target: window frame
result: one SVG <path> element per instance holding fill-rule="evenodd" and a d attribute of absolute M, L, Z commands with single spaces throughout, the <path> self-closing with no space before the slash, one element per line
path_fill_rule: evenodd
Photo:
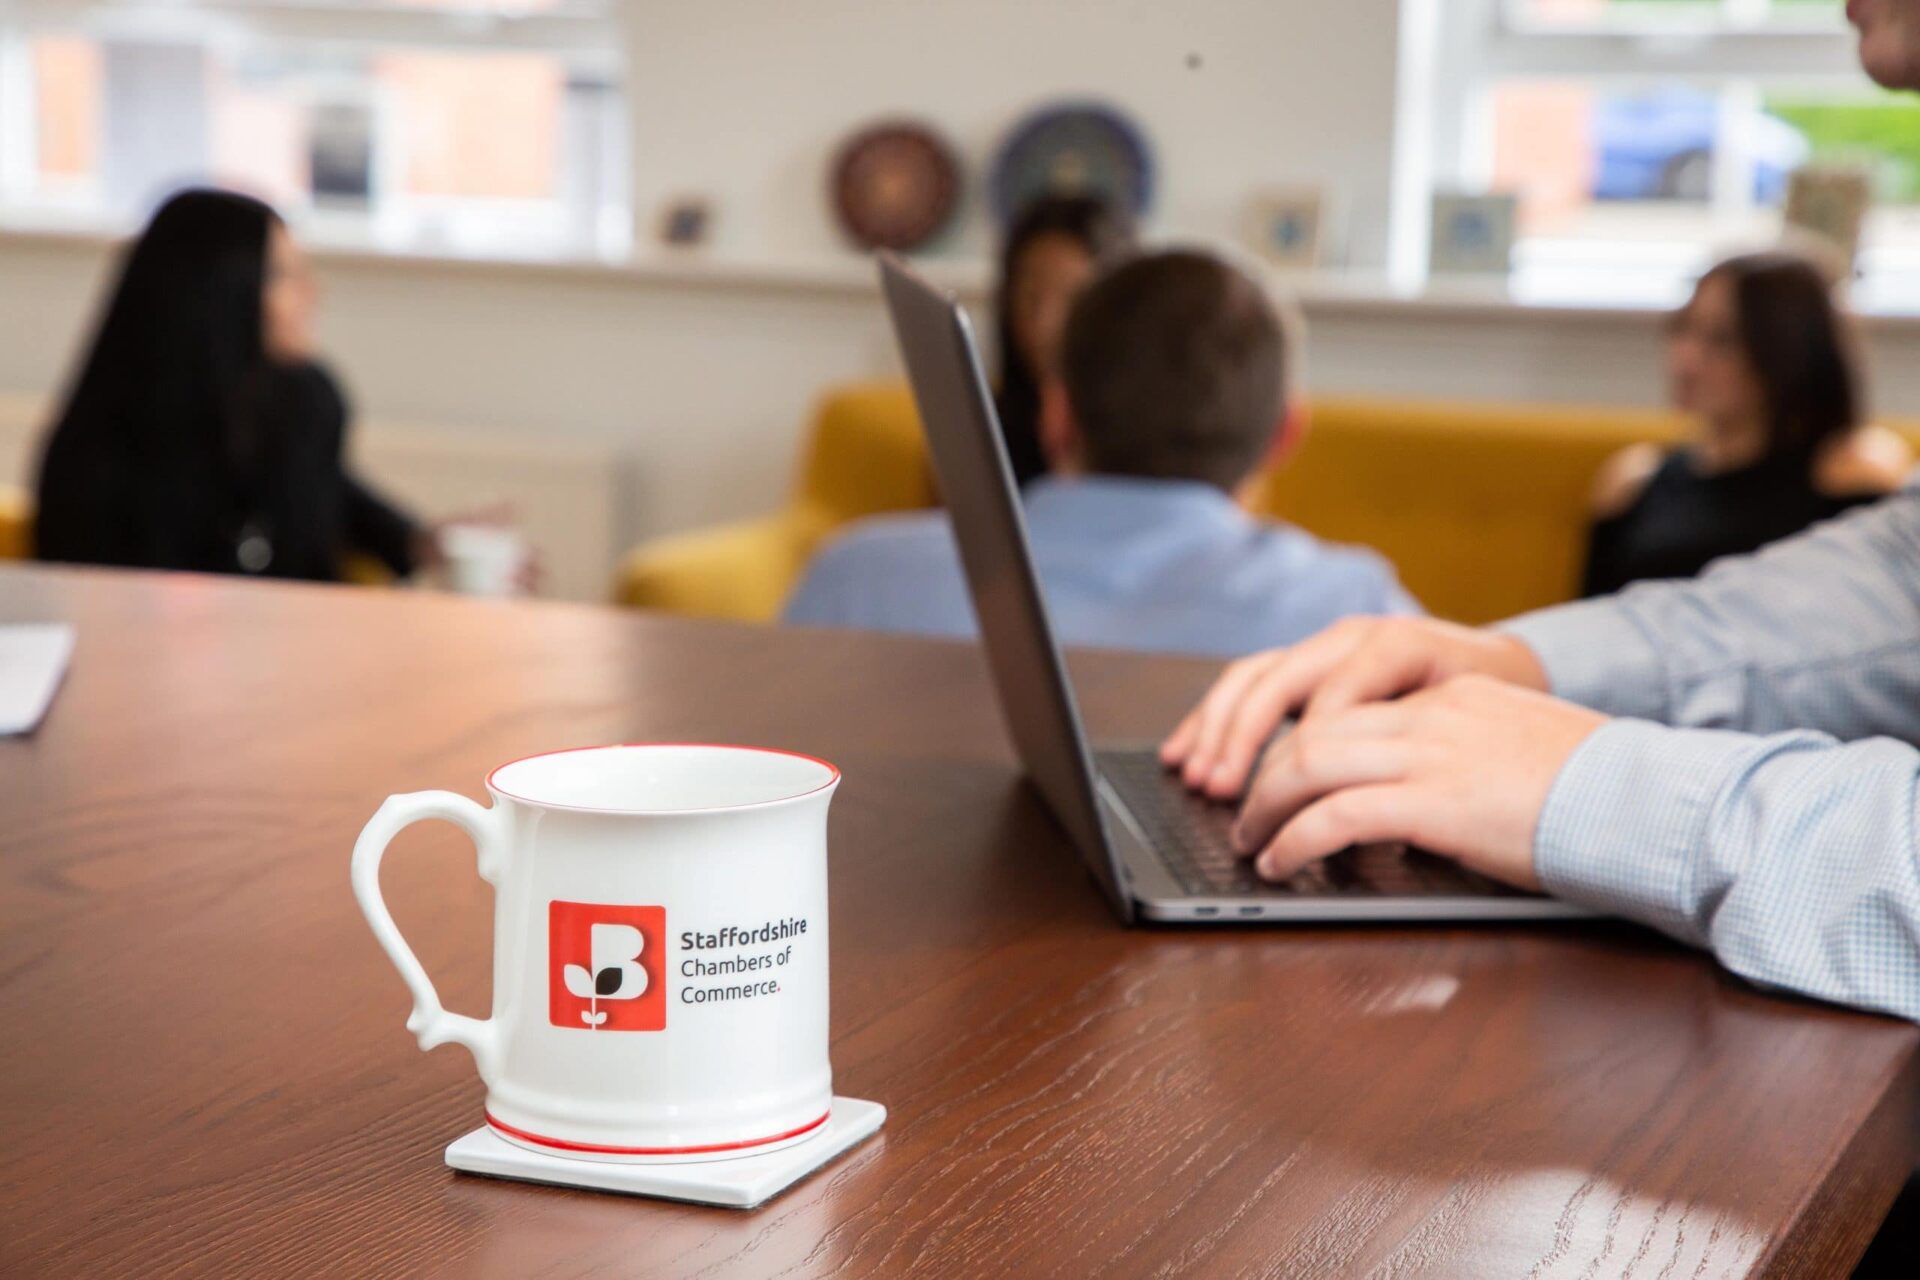
<path fill-rule="evenodd" d="M 1521 0 L 1407 0 L 1403 18 L 1415 26 L 1403 45 L 1403 85 L 1426 83 L 1425 106 L 1396 159 L 1396 188 L 1413 188 L 1396 203 L 1392 270 L 1401 279 L 1425 279 L 1429 197 L 1438 190 L 1487 190 L 1493 175 L 1492 91 L 1501 81 L 1566 79 L 1607 89 L 1692 84 L 1720 98 L 1722 122 L 1751 121 L 1761 92 L 1777 89 L 1819 92 L 1867 85 L 1859 66 L 1856 34 L 1828 8 L 1802 15 L 1791 4 L 1770 10 L 1764 0 L 1721 0 L 1717 6 L 1657 16 L 1644 11 L 1583 24 L 1530 20 Z M 1587 250 L 1617 266 L 1624 262 L 1654 273 L 1691 274 L 1730 228 L 1753 219 L 1751 154 L 1723 136 L 1717 148 L 1706 239 L 1686 245 L 1658 240 L 1636 249 L 1622 242 L 1547 236 L 1522 237 L 1516 255 L 1559 265 Z"/>
<path fill-rule="evenodd" d="M 0 0 L 0 210 L 11 225 L 112 233 L 126 230 L 124 213 L 96 200 L 48 198 L 39 193 L 37 114 L 30 63 L 35 38 L 57 35 L 95 41 L 148 41 L 196 46 L 220 53 L 255 50 L 271 55 L 296 51 L 300 58 L 367 59 L 384 52 L 413 49 L 452 54 L 536 54 L 558 60 L 571 93 L 603 89 L 614 93 L 600 136 L 613 129 L 614 150 L 598 149 L 615 167 L 597 170 L 596 189 L 627 184 L 624 92 L 626 6 L 618 0 L 561 0 L 537 10 L 510 0 L 448 7 L 383 0 Z M 627 255 L 633 239 L 632 211 L 626 208 L 617 228 L 606 219 L 613 206 L 600 204 L 595 216 L 557 204 L 560 223 L 594 221 L 593 231 L 560 232 L 561 239 L 536 238 L 526 249 L 462 249 L 445 238 L 446 211 L 461 208 L 490 219 L 483 207 L 492 203 L 508 219 L 532 206 L 508 199 L 404 196 L 389 206 L 349 215 L 315 205 L 302 213 L 308 228 L 333 247 L 436 256 L 527 256 L 540 259 L 606 260 Z"/>
<path fill-rule="evenodd" d="M 399 0 L 0 0 L 0 30 L 15 37 L 56 31 L 96 38 L 124 38 L 155 34 L 170 40 L 215 42 L 252 39 L 316 49 L 361 51 L 379 47 L 416 46 L 440 49 L 540 52 L 563 56 L 571 69 L 618 70 L 621 18 L 619 0 L 561 0 L 552 8 L 531 9 L 507 2 L 456 7 L 404 3 Z"/>

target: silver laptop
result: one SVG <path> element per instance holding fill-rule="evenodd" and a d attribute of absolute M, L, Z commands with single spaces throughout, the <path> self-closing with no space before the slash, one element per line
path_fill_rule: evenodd
<path fill-rule="evenodd" d="M 1000 705 L 1025 769 L 1120 918 L 1222 923 L 1249 920 L 1503 920 L 1583 917 L 1589 913 L 1550 898 L 1519 892 L 1398 844 L 1350 848 L 1285 882 L 1265 883 L 1230 848 L 1233 808 L 1192 795 L 1161 764 L 1149 745 L 1090 750 L 1033 567 L 1018 493 L 968 319 L 963 309 L 892 256 L 880 257 L 883 288 L 955 533 Z"/>

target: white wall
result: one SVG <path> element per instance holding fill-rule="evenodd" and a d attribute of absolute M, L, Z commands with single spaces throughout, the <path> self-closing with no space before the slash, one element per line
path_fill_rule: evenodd
<path fill-rule="evenodd" d="M 794 446 L 814 396 L 829 382 L 891 373 L 896 368 L 889 336 L 865 270 L 792 278 L 703 270 L 668 272 L 416 262 L 350 255 L 322 255 L 318 261 L 324 292 L 321 339 L 361 419 L 453 426 L 484 433 L 605 444 L 630 460 L 632 481 L 615 528 L 623 540 L 765 510 L 779 500 L 789 484 Z M 0 234 L 0 390 L 45 397 L 66 381 L 111 259 L 110 246 L 98 241 Z M 17 469 L 0 483 L 26 479 Z"/>
<path fill-rule="evenodd" d="M 634 197 L 644 233 L 666 199 L 691 193 L 712 197 L 719 214 L 717 247 L 728 254 L 810 257 L 841 245 L 825 202 L 825 171 L 837 143 L 855 126 L 876 117 L 905 113 L 934 121 L 964 154 L 968 180 L 961 220 L 944 249 L 976 255 L 989 238 L 982 191 L 996 140 L 1030 107 L 1064 96 L 1101 97 L 1127 110 L 1149 133 L 1158 163 L 1157 229 L 1183 234 L 1230 234 L 1251 193 L 1264 185 L 1309 182 L 1340 188 L 1353 211 L 1352 260 L 1368 267 L 1384 262 L 1399 0 L 698 0 L 643 0 L 632 28 L 629 83 L 634 102 Z"/>

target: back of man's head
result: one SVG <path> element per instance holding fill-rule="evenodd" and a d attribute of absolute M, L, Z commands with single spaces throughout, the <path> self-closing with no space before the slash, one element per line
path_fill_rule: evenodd
<path fill-rule="evenodd" d="M 1202 481 L 1230 491 L 1249 476 L 1269 449 L 1284 406 L 1285 343 L 1280 322 L 1260 287 L 1212 254 L 1174 250 L 1135 257 L 1105 274 L 1082 293 L 1069 315 L 1061 353 L 1061 373 L 1087 470 L 1104 474 Z"/>

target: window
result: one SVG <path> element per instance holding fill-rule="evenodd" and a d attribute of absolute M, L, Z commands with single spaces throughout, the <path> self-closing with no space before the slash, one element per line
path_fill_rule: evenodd
<path fill-rule="evenodd" d="M 211 181 L 254 192 L 274 203 L 313 241 L 336 245 L 488 257 L 619 256 L 629 244 L 626 123 L 614 0 L 24 0 L 14 0 L 0 15 L 0 220 L 14 225 L 121 230 L 138 222 L 161 194 L 186 183 Z"/>
<path fill-rule="evenodd" d="M 1435 23 L 1430 186 L 1510 191 L 1519 198 L 1515 287 L 1583 294 L 1615 292 L 1640 299 L 1671 299 L 1716 252 L 1776 237 L 1791 173 L 1807 163 L 1857 168 L 1868 177 L 1874 200 L 1863 231 L 1860 298 L 1872 302 L 1920 302 L 1920 98 L 1879 91 L 1862 74 L 1841 0 L 1453 0 Z"/>

